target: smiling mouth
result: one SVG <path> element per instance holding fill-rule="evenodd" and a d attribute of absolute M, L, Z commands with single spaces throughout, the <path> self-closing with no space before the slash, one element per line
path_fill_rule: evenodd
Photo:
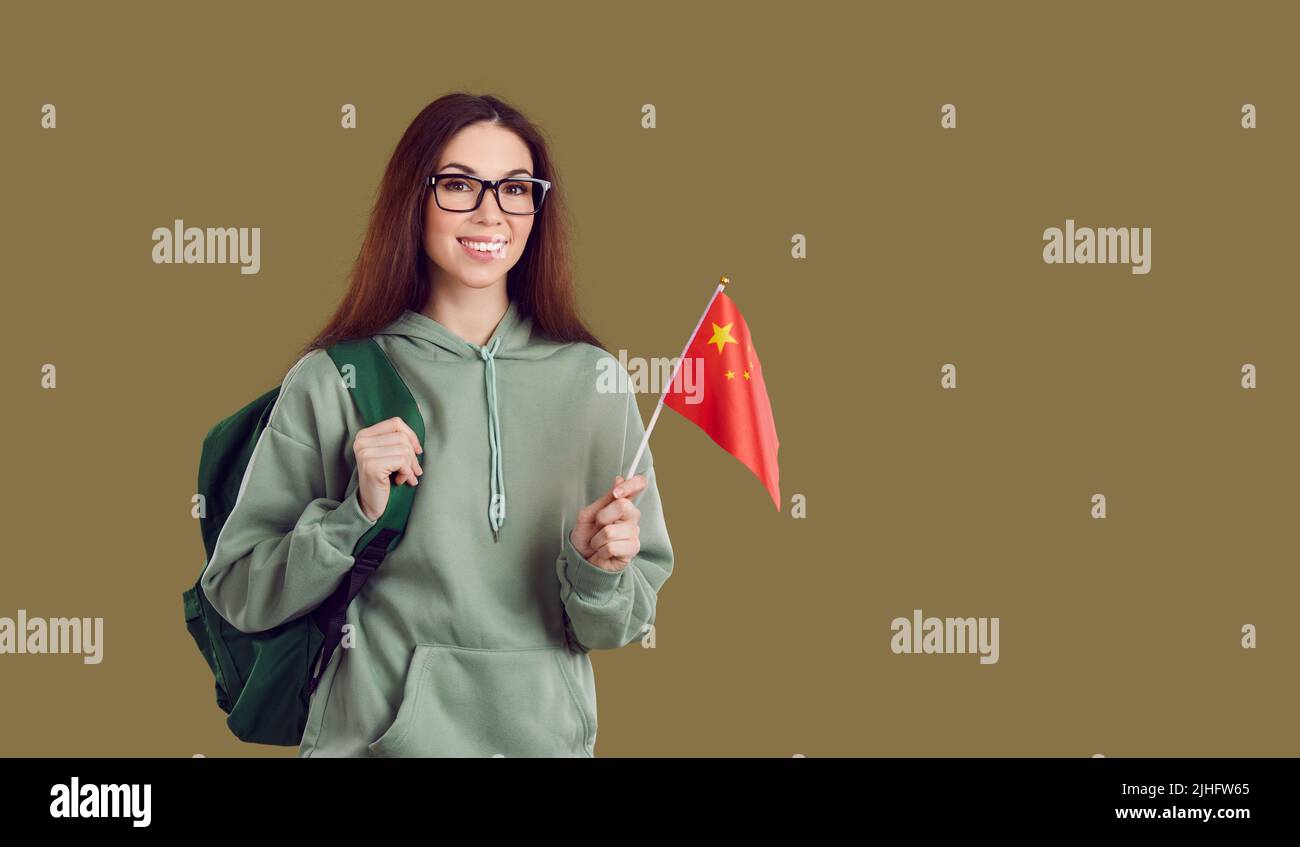
<path fill-rule="evenodd" d="M 486 256 L 501 255 L 504 251 L 508 242 L 502 241 L 475 240 L 471 239 L 457 238 L 456 240 L 467 249 L 473 252 Z"/>

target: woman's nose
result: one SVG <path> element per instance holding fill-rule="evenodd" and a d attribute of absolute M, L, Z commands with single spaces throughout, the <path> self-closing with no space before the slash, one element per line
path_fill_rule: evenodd
<path fill-rule="evenodd" d="M 483 201 L 480 204 L 476 212 L 480 219 L 493 220 L 499 220 L 504 217 L 504 213 L 501 209 L 495 191 L 489 190 L 484 193 Z"/>

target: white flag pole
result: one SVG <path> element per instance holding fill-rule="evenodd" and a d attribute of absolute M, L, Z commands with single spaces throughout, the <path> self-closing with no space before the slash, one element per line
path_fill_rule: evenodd
<path fill-rule="evenodd" d="M 647 446 L 650 435 L 655 425 L 663 406 L 667 391 L 671 388 L 689 348 L 717 296 L 725 287 L 730 279 L 726 277 L 722 277 L 719 284 L 714 291 L 682 350 L 673 368 L 667 384 L 662 392 L 636 453 L 627 471 L 624 475 L 624 479 L 630 479 Z"/>

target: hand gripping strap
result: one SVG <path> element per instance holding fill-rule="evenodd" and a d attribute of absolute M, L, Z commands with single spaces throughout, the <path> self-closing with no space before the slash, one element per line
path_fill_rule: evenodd
<path fill-rule="evenodd" d="M 378 568 L 386 555 L 397 545 L 406 527 L 415 490 L 415 486 L 392 484 L 384 513 L 359 541 L 353 553 L 355 561 L 353 568 L 331 596 L 312 614 L 324 637 L 320 658 L 309 684 L 309 692 L 313 694 L 341 639 L 348 606 L 367 580 Z M 415 433 L 422 447 L 425 441 L 424 422 L 415 399 L 389 359 L 372 337 L 339 343 L 328 349 L 358 408 L 364 426 L 370 426 L 393 417 L 401 417 Z"/>

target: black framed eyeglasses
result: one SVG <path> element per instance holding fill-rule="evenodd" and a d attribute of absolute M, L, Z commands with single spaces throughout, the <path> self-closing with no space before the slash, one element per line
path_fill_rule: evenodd
<path fill-rule="evenodd" d="M 543 179 L 519 176 L 503 178 L 499 180 L 487 180 L 459 173 L 443 173 L 430 176 L 430 184 L 433 188 L 435 200 L 440 209 L 455 212 L 465 212 L 477 209 L 489 187 L 493 191 L 500 209 L 507 214 L 522 215 L 536 214 L 540 210 L 552 182 Z"/>

